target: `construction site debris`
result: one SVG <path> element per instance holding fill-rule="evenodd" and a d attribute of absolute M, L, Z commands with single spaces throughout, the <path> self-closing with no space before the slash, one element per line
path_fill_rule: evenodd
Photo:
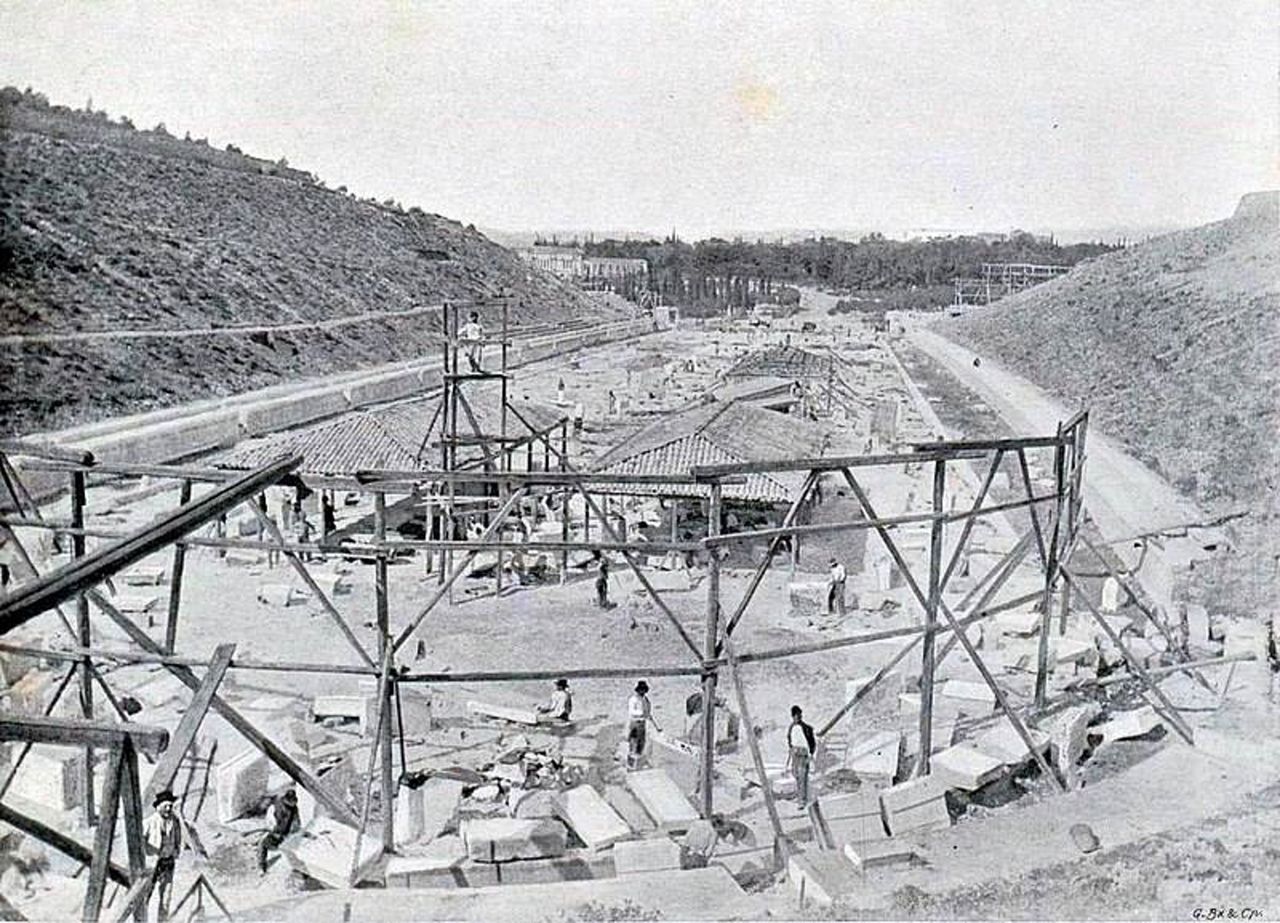
<path fill-rule="evenodd" d="M 892 836 L 901 836 L 908 833 L 945 829 L 951 825 L 951 820 L 946 804 L 946 782 L 932 774 L 898 784 L 881 792 L 881 798 L 889 831 Z"/>

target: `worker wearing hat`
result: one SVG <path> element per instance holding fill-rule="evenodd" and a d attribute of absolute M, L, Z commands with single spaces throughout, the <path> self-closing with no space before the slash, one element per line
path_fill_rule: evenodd
<path fill-rule="evenodd" d="M 646 681 L 640 679 L 628 701 L 628 751 L 627 766 L 629 770 L 639 768 L 646 744 L 647 728 L 648 723 L 653 722 L 655 730 L 662 731 L 653 719 L 651 704 L 648 698 L 649 687 Z"/>
<path fill-rule="evenodd" d="M 147 852 L 156 856 L 152 890 L 158 894 L 158 919 L 165 920 L 168 916 L 176 861 L 183 848 L 194 848 L 201 856 L 208 857 L 194 829 L 176 809 L 176 799 L 172 791 L 165 789 L 156 794 L 153 800 L 154 813 L 144 822 L 143 829 L 145 847 Z"/>
<path fill-rule="evenodd" d="M 845 568 L 835 557 L 831 557 L 829 563 L 827 612 L 829 615 L 837 612 L 841 616 L 846 615 L 845 588 L 847 576 Z"/>
<path fill-rule="evenodd" d="M 555 688 L 547 704 L 538 706 L 537 713 L 551 716 L 554 720 L 565 721 L 570 720 L 573 705 L 568 679 L 560 678 L 555 681 Z"/>
<path fill-rule="evenodd" d="M 299 828 L 299 811 L 297 795 L 293 788 L 289 788 L 277 799 L 272 804 L 268 811 L 269 828 L 258 846 L 258 864 L 262 874 L 266 874 L 269 853 L 279 848 L 285 838 Z"/>

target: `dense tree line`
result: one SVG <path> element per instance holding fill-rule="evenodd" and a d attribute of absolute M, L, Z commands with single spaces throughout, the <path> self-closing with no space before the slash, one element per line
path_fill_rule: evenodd
<path fill-rule="evenodd" d="M 979 276 L 983 262 L 1026 262 L 1071 265 L 1115 248 L 1097 243 L 1060 245 L 1051 239 L 1018 232 L 999 238 L 971 236 L 898 241 L 874 233 L 855 242 L 828 237 L 790 243 L 731 241 L 713 238 L 690 244 L 673 236 L 665 240 L 608 240 L 584 244 L 587 255 L 647 259 L 650 267 L 650 285 L 670 302 L 697 310 L 776 301 L 779 287 L 786 283 L 812 284 L 855 292 L 927 290 L 932 298 L 957 277 Z"/>

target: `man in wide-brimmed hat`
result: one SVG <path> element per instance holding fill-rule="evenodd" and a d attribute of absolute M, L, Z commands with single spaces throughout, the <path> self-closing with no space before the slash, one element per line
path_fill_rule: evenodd
<path fill-rule="evenodd" d="M 649 687 L 646 681 L 640 679 L 628 701 L 628 750 L 627 769 L 639 769 L 646 745 L 647 724 L 652 722 L 656 730 L 662 730 L 653 719 L 651 703 L 648 697 Z"/>
<path fill-rule="evenodd" d="M 554 688 L 549 701 L 543 705 L 537 707 L 538 714 L 548 715 L 554 719 L 562 721 L 569 721 L 572 713 L 573 704 L 568 679 L 560 678 L 555 681 Z"/>
<path fill-rule="evenodd" d="M 199 855 L 208 857 L 194 829 L 176 809 L 176 799 L 172 791 L 165 789 L 156 794 L 153 800 L 154 813 L 144 822 L 143 833 L 147 852 L 156 856 L 155 870 L 152 887 L 153 891 L 158 893 L 158 920 L 164 920 L 168 918 L 176 861 L 183 847 L 193 848 Z"/>

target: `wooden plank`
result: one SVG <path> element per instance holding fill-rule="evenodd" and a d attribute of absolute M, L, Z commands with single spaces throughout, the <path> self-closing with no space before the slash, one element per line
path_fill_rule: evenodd
<path fill-rule="evenodd" d="M 101 912 L 120 800 L 120 790 L 122 778 L 123 747 L 118 745 L 111 749 L 103 785 L 102 807 L 95 834 L 93 852 L 88 885 L 84 902 L 83 917 L 84 921 L 97 921 Z"/>
<path fill-rule="evenodd" d="M 922 638 L 921 707 L 919 719 L 919 737 L 920 743 L 916 774 L 921 777 L 928 774 L 932 748 L 932 726 L 935 664 L 934 653 L 938 610 L 941 598 L 941 565 L 943 534 L 943 523 L 935 520 L 931 530 L 928 587 L 928 600 L 925 612 L 925 630 Z M 939 458 L 934 464 L 932 509 L 935 514 L 944 513 L 946 478 L 945 460 Z"/>
<path fill-rule="evenodd" d="M 873 455 L 836 456 L 694 466 L 690 469 L 694 478 L 703 482 L 728 475 L 794 471 L 798 470 L 833 471 L 850 468 L 888 466 L 943 460 L 981 459 L 987 453 L 980 451 L 946 449 L 938 450 L 931 447 L 927 451 Z"/>
<path fill-rule="evenodd" d="M 743 684 L 740 675 L 737 658 L 732 640 L 726 635 L 723 639 L 724 652 L 728 660 L 729 674 L 739 706 L 739 712 L 753 763 L 764 797 L 766 808 L 775 838 L 775 853 L 787 851 L 788 839 L 782 825 L 756 734 Z"/>
<path fill-rule="evenodd" d="M 112 918 L 115 923 L 122 923 L 132 917 L 136 920 L 141 919 L 146 920 L 146 906 L 152 890 L 155 871 L 153 867 L 135 880 L 126 893 L 122 904 L 116 909 Z M 177 911 L 181 905 L 181 900 L 178 906 L 173 907 L 171 918 L 176 918 Z"/>
<path fill-rule="evenodd" d="M 171 741 L 157 765 L 143 796 L 143 801 L 149 803 L 158 792 L 170 788 L 179 769 L 181 761 L 192 744 L 220 683 L 228 670 L 236 645 L 230 643 L 217 646 L 204 678 L 183 715 Z"/>
<path fill-rule="evenodd" d="M 129 866 L 135 885 L 148 878 L 143 827 L 143 808 L 139 784 L 137 755 L 127 738 L 122 747 L 120 799 L 125 828 L 125 839 Z M 135 904 L 133 916 L 140 923 L 146 923 L 146 905 Z"/>
<path fill-rule="evenodd" d="M 175 543 L 173 555 L 172 574 L 166 621 L 165 649 L 172 653 L 175 647 L 180 608 L 182 585 L 184 575 L 186 546 L 181 543 Z M 192 491 L 192 481 L 184 479 L 180 488 L 179 505 L 184 506 L 190 502 Z"/>
<path fill-rule="evenodd" d="M 702 680 L 702 745 L 700 757 L 701 773 L 699 783 L 702 805 L 702 816 L 709 821 L 713 814 L 713 788 L 716 734 L 715 713 L 716 670 L 705 671 Z M 720 600 L 720 555 L 718 549 L 710 548 L 709 553 L 707 588 L 707 606 L 705 622 L 703 656 L 708 660 L 714 660 L 718 651 Z M 716 483 L 711 485 L 708 518 L 708 539 L 718 536 L 721 530 L 722 502 L 722 486 Z"/>
<path fill-rule="evenodd" d="M 117 747 L 128 738 L 138 750 L 153 755 L 159 754 L 168 744 L 169 735 L 166 729 L 150 726 L 73 718 L 41 716 L 2 712 L 0 716 L 0 740 L 13 740 L 25 742 L 83 746 Z"/>
<path fill-rule="evenodd" d="M 72 837 L 14 809 L 0 801 L 0 821 L 9 825 L 53 848 L 83 865 L 90 865 L 94 860 L 94 851 Z M 110 881 L 128 888 L 133 880 L 127 869 L 115 863 L 109 863 L 106 873 Z"/>

